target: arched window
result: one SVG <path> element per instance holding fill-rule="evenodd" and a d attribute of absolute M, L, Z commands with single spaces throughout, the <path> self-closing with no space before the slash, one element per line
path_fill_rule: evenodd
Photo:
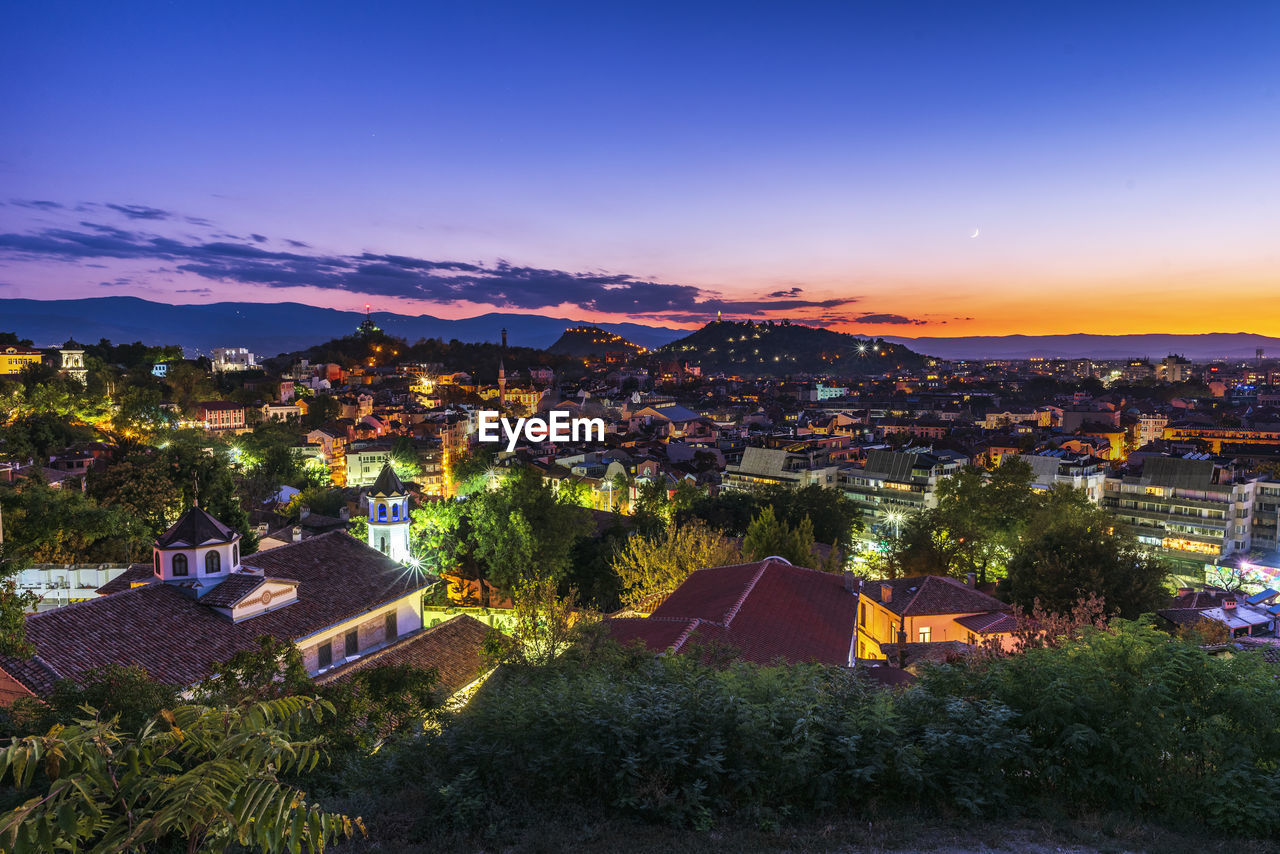
<path fill-rule="evenodd" d="M 233 545 L 233 566 L 239 564 L 240 553 L 238 543 Z"/>
<path fill-rule="evenodd" d="M 172 570 L 174 576 L 188 576 L 188 560 L 186 556 L 182 554 L 176 554 L 172 560 Z"/>
<path fill-rule="evenodd" d="M 387 509 L 385 504 L 380 504 L 378 507 L 378 522 L 387 522 Z"/>
<path fill-rule="evenodd" d="M 157 550 L 153 556 L 154 572 L 158 577 L 161 573 L 160 555 Z"/>
<path fill-rule="evenodd" d="M 205 563 L 205 568 L 206 574 L 217 574 L 220 570 L 220 554 L 215 550 L 211 550 L 206 554 Z"/>
<path fill-rule="evenodd" d="M 385 535 L 380 537 L 379 543 L 380 541 L 379 549 L 383 554 L 387 554 L 388 549 L 387 546 L 387 538 Z"/>
<path fill-rule="evenodd" d="M 391 521 L 399 521 L 399 504 L 394 504 L 396 505 L 392 505 Z"/>

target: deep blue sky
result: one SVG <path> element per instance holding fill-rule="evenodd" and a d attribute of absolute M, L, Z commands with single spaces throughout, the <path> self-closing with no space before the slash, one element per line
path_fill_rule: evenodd
<path fill-rule="evenodd" d="M 175 300 L 300 298 L 310 302 L 470 315 L 493 303 L 515 309 L 692 321 L 719 307 L 739 315 L 768 310 L 880 332 L 912 320 L 936 333 L 1020 331 L 1198 331 L 1226 326 L 1187 308 L 1209 290 L 1248 302 L 1255 331 L 1280 332 L 1280 213 L 1280 3 L 1187 4 L 882 2 L 745 4 L 113 3 L 10 3 L 0 15 L 0 201 L 0 296 L 135 294 Z M 1107 316 L 1087 325 L 1052 308 L 1063 296 Z M 423 261 L 468 264 L 427 272 Z"/>

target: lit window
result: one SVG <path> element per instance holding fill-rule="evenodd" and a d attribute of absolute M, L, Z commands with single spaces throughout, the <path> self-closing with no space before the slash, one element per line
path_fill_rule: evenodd
<path fill-rule="evenodd" d="M 920 643 L 928 643 L 931 639 L 931 627 L 920 627 L 918 631 L 918 638 Z"/>

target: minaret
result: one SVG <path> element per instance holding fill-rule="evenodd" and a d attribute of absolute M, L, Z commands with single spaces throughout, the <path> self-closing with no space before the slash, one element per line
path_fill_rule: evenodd
<path fill-rule="evenodd" d="M 505 373 L 504 355 L 507 345 L 507 331 L 504 327 L 501 331 L 501 342 L 500 360 L 498 374 L 499 399 L 500 407 L 505 407 L 506 380 Z"/>
<path fill-rule="evenodd" d="M 408 493 L 390 463 L 386 463 L 369 492 L 368 545 L 400 563 L 406 563 L 411 555 L 409 544 L 410 523 Z"/>

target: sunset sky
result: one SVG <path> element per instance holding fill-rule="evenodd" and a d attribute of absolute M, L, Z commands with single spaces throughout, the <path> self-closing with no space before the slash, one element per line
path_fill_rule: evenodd
<path fill-rule="evenodd" d="M 921 335 L 1248 331 L 1280 336 L 1280 4 L 1258 3 L 702 2 L 107 3 L 7 3 L 0 13 L 0 297 L 57 298 L 128 294 L 165 302 L 284 301 L 460 317 L 497 309 L 691 327 L 711 317 L 786 317 L 868 334 Z"/>

